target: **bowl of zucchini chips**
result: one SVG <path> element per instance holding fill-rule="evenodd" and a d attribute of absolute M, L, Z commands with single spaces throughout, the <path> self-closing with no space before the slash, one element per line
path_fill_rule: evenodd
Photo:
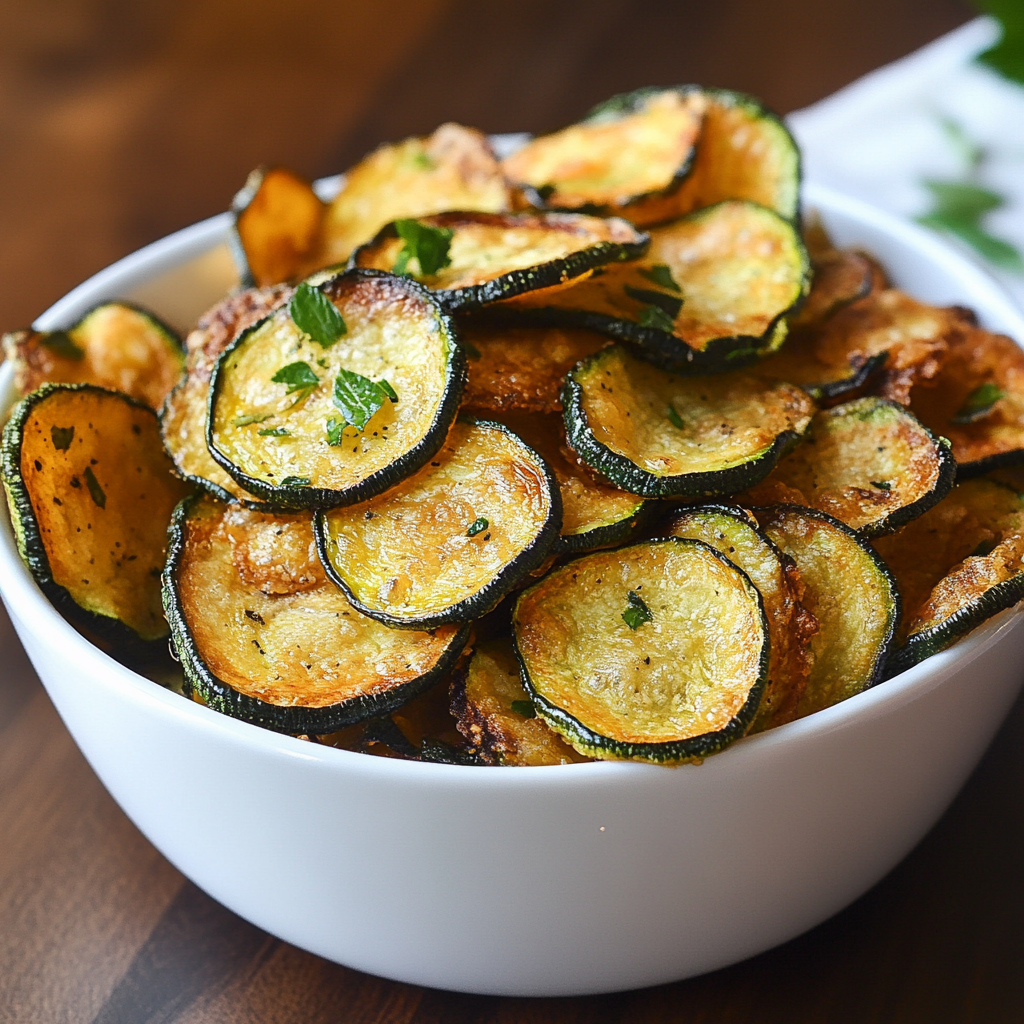
<path fill-rule="evenodd" d="M 157 242 L 85 282 L 28 328 L 4 336 L 2 470 L 10 516 L 0 544 L 0 588 L 14 624 L 65 723 L 114 797 L 163 854 L 213 897 L 274 935 L 348 966 L 412 983 L 480 993 L 563 996 L 658 984 L 720 967 L 793 937 L 847 905 L 885 874 L 935 822 L 979 759 L 1021 686 L 1024 532 L 1024 318 L 980 270 L 922 229 L 800 180 L 800 153 L 783 123 L 751 97 L 685 85 L 616 95 L 568 127 L 540 137 L 491 137 L 458 123 L 379 148 L 341 176 L 312 184 L 284 167 L 254 170 L 226 213 Z"/>

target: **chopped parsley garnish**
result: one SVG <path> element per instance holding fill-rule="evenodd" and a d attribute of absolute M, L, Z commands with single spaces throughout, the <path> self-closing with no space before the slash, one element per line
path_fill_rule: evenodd
<path fill-rule="evenodd" d="M 271 379 L 273 382 L 287 385 L 286 395 L 299 391 L 309 392 L 318 385 L 320 379 L 306 362 L 298 361 L 287 365 L 278 370 Z"/>
<path fill-rule="evenodd" d="M 885 491 L 890 491 L 892 487 L 892 482 L 885 480 L 875 481 L 870 481 L 871 485 L 877 489 Z"/>
<path fill-rule="evenodd" d="M 524 718 L 531 719 L 536 717 L 536 711 L 531 701 L 527 700 L 513 700 L 510 705 L 513 712 Z"/>
<path fill-rule="evenodd" d="M 326 429 L 328 444 L 331 446 L 340 446 L 343 442 L 343 432 L 347 424 L 344 420 L 331 417 L 326 422 Z"/>
<path fill-rule="evenodd" d="M 261 436 L 277 437 L 290 436 L 290 432 L 286 429 L 282 427 L 276 427 L 272 428 L 267 428 L 258 430 L 258 435 Z"/>
<path fill-rule="evenodd" d="M 1008 79 L 1024 85 L 1024 10 L 1018 0 L 979 0 L 975 5 L 997 18 L 1001 24 L 1002 32 L 998 42 L 978 56 L 977 60 L 988 65 Z"/>
<path fill-rule="evenodd" d="M 40 342 L 60 357 L 76 361 L 84 358 L 86 352 L 64 331 L 44 332 L 40 337 Z"/>
<path fill-rule="evenodd" d="M 625 293 L 631 298 L 640 303 L 646 303 L 663 311 L 669 319 L 674 321 L 679 314 L 683 304 L 682 298 L 647 289 L 636 288 L 627 284 L 624 288 Z"/>
<path fill-rule="evenodd" d="M 641 597 L 635 591 L 630 590 L 627 595 L 627 608 L 622 614 L 622 618 L 629 628 L 634 631 L 644 624 L 652 621 L 653 617 L 648 607 Z"/>
<path fill-rule="evenodd" d="M 75 426 L 65 427 L 51 426 L 51 436 L 55 449 L 61 451 L 67 451 L 73 441 L 75 430 Z"/>
<path fill-rule="evenodd" d="M 386 380 L 374 381 L 360 374 L 342 368 L 335 380 L 333 398 L 334 404 L 343 415 L 346 423 L 362 430 L 374 415 L 382 408 L 386 401 L 397 402 L 398 397 L 394 390 Z"/>
<path fill-rule="evenodd" d="M 414 258 L 418 261 L 420 272 L 419 276 L 433 276 L 442 268 L 450 265 L 449 251 L 453 233 L 452 229 L 436 228 L 414 219 L 400 219 L 395 221 L 395 230 L 404 243 L 398 255 L 393 271 L 396 275 L 406 275 L 409 262 Z"/>
<path fill-rule="evenodd" d="M 668 404 L 666 416 L 672 425 L 679 429 L 684 429 L 684 422 L 672 403 Z"/>
<path fill-rule="evenodd" d="M 960 408 L 950 420 L 957 424 L 966 424 L 974 422 L 983 418 L 989 414 L 996 403 L 1006 395 L 996 384 L 987 381 L 971 391 Z"/>
<path fill-rule="evenodd" d="M 106 498 L 104 491 L 93 473 L 91 466 L 86 466 L 84 473 L 87 487 L 89 491 L 91 498 L 98 507 L 105 508 Z"/>
<path fill-rule="evenodd" d="M 273 414 L 268 413 L 264 414 L 249 414 L 236 417 L 232 420 L 232 426 L 236 427 L 240 427 L 262 422 L 269 418 Z"/>
<path fill-rule="evenodd" d="M 310 483 L 310 477 L 288 476 L 281 480 L 278 486 L 281 487 L 293 487 L 308 486 Z"/>
<path fill-rule="evenodd" d="M 299 286 L 289 302 L 289 312 L 296 325 L 323 348 L 327 348 L 334 344 L 348 331 L 343 318 L 333 303 L 318 289 L 304 282 Z"/>
<path fill-rule="evenodd" d="M 659 264 L 648 268 L 643 268 L 639 270 L 641 276 L 655 284 L 678 294 L 682 292 L 672 275 L 671 270 L 666 264 Z"/>
<path fill-rule="evenodd" d="M 489 522 L 487 518 L 480 517 L 470 524 L 466 532 L 466 537 L 472 537 L 489 528 Z"/>
<path fill-rule="evenodd" d="M 650 305 L 640 312 L 638 322 L 640 326 L 657 328 L 668 333 L 674 333 L 674 325 L 673 321 L 663 309 L 656 305 Z"/>

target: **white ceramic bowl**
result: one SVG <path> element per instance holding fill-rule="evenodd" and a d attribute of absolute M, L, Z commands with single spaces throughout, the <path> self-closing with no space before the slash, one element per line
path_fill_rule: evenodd
<path fill-rule="evenodd" d="M 794 937 L 846 906 L 891 869 L 937 820 L 975 765 L 1019 690 L 1024 621 L 1019 611 L 1005 612 L 963 642 L 896 678 L 824 712 L 739 743 L 701 765 L 672 769 L 623 762 L 515 769 L 469 768 L 371 757 L 299 741 L 224 717 L 135 675 L 88 644 L 50 606 L 21 564 L 6 523 L 0 534 L 0 589 L 17 631 L 65 723 L 104 784 L 145 835 L 185 874 L 230 909 L 279 937 L 345 965 L 407 982 L 478 993 L 548 995 L 594 993 L 666 982 L 724 966 Z M 811 187 L 806 198 L 841 244 L 861 244 L 880 258 L 897 284 L 924 300 L 973 306 L 985 324 L 1024 340 L 1024 320 L 986 276 L 924 231 L 849 199 Z M 83 284 L 40 319 L 41 327 L 65 326 L 98 300 L 134 294 L 181 324 L 215 298 L 232 276 L 220 250 L 227 219 L 219 216 L 143 249 Z M 11 401 L 10 375 L 0 378 L 3 402 Z"/>

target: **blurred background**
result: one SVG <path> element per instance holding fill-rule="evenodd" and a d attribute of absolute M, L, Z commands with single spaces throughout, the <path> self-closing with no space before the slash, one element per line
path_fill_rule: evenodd
<path fill-rule="evenodd" d="M 958 0 L 644 0 L 517 0 L 406 0 L 399 6 L 340 0 L 6 0 L 0 6 L 0 330 L 24 326 L 78 282 L 119 257 L 175 229 L 223 210 L 254 165 L 281 162 L 312 178 L 341 171 L 380 142 L 429 131 L 444 120 L 457 120 L 491 132 L 552 129 L 575 119 L 602 98 L 640 85 L 691 81 L 749 91 L 783 114 L 812 103 L 871 69 L 903 55 L 971 18 L 974 10 Z"/>

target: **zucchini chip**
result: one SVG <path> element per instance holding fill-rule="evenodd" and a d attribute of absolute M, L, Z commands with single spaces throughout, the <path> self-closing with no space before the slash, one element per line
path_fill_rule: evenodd
<path fill-rule="evenodd" d="M 428 291 L 412 281 L 373 271 L 355 270 L 334 277 L 316 288 L 300 286 L 287 307 L 282 307 L 242 333 L 221 355 L 211 377 L 206 442 L 215 461 L 242 487 L 277 508 L 320 508 L 359 502 L 381 492 L 420 468 L 438 451 L 455 416 L 465 379 L 465 360 L 451 324 Z"/>
<path fill-rule="evenodd" d="M 673 537 L 587 555 L 557 569 L 522 594 L 514 610 L 514 636 L 526 686 L 538 715 L 582 753 L 601 759 L 628 759 L 674 764 L 700 760 L 745 734 L 754 719 L 768 678 L 769 630 L 761 597 L 745 573 L 712 548 L 698 541 Z"/>
<path fill-rule="evenodd" d="M 458 729 L 482 763 L 507 766 L 538 766 L 582 762 L 590 759 L 579 754 L 537 716 L 533 704 L 521 682 L 520 669 L 509 638 L 502 638 L 477 645 L 466 669 L 455 674 L 451 686 L 451 712 L 455 716 Z"/>
<path fill-rule="evenodd" d="M 799 305 L 809 287 L 810 273 L 807 253 L 795 225 L 767 208 L 746 201 L 726 201 L 652 230 L 650 248 L 642 261 L 616 266 L 560 292 L 529 294 L 511 304 L 517 309 L 531 310 L 531 319 L 560 323 L 577 323 L 607 335 L 643 346 L 652 361 L 678 372 L 720 372 L 778 347 L 786 337 L 786 317 Z"/>
<path fill-rule="evenodd" d="M 870 260 L 861 253 L 851 250 L 832 249 L 811 256 L 812 276 L 810 289 L 805 302 L 799 311 L 789 322 L 791 338 L 801 332 L 809 332 L 821 327 L 827 320 L 841 309 L 870 294 L 875 289 L 876 277 L 875 270 Z M 785 352 L 789 347 L 788 343 L 781 351 Z"/>
<path fill-rule="evenodd" d="M 742 500 L 745 504 L 771 504 L 779 501 L 808 506 L 830 514 L 866 537 L 889 533 L 925 512 L 948 493 L 957 472 L 947 439 L 937 438 L 901 405 L 875 397 L 865 397 L 816 413 L 802 442 L 778 464 L 769 477 L 753 488 Z"/>
<path fill-rule="evenodd" d="M 647 497 L 709 497 L 732 493 L 762 480 L 805 430 L 815 409 L 810 398 L 797 387 L 747 372 L 710 377 L 682 377 L 665 372 L 633 356 L 624 346 L 613 345 L 579 364 L 567 378 L 563 399 L 566 431 L 570 446 L 586 463 L 622 489 Z"/>
<path fill-rule="evenodd" d="M 895 535 L 877 540 L 875 547 L 891 568 L 901 590 L 906 614 L 901 647 L 892 655 L 888 675 L 895 675 L 956 641 L 998 612 L 1017 603 L 1024 595 L 1024 502 L 1014 490 L 990 479 L 978 478 L 958 484 L 944 500 Z"/>
<path fill-rule="evenodd" d="M 938 308 L 918 302 L 897 289 L 884 289 L 850 304 L 828 319 L 821 329 L 796 344 L 793 353 L 781 352 L 778 365 L 771 365 L 771 370 L 823 397 L 833 397 L 858 387 L 872 374 L 881 371 L 883 376 L 876 390 L 883 396 L 904 405 L 908 405 L 911 387 L 934 376 L 945 359 L 949 343 L 967 326 L 964 311 L 956 307 Z"/>
<path fill-rule="evenodd" d="M 402 218 L 414 218 L 454 210 L 502 213 L 511 210 L 511 192 L 487 138 L 477 130 L 453 123 L 445 123 L 425 138 L 409 138 L 400 143 L 381 146 L 345 175 L 340 192 L 327 208 L 321 266 L 344 262 L 357 246 L 369 240 L 387 223 Z"/>
<path fill-rule="evenodd" d="M 1024 464 L 1024 352 L 1011 338 L 978 329 L 970 329 L 952 341 L 943 367 L 935 378 L 913 389 L 910 406 L 918 417 L 934 431 L 948 437 L 951 441 L 960 479 L 976 475 L 997 467 Z"/>
<path fill-rule="evenodd" d="M 429 465 L 381 495 L 360 504 L 320 513 L 316 520 L 318 551 L 329 575 L 359 611 L 392 627 L 422 630 L 450 622 L 470 620 L 489 612 L 523 576 L 540 566 L 560 529 L 561 505 L 557 484 L 545 462 L 511 431 L 495 422 L 457 422 Z"/>
<path fill-rule="evenodd" d="M 311 516 L 266 516 L 198 495 L 179 504 L 170 530 L 170 550 L 163 576 L 163 599 L 175 649 L 185 672 L 187 686 L 210 708 L 274 730 L 295 734 L 325 734 L 392 711 L 437 682 L 452 665 L 466 642 L 469 627 L 448 626 L 428 633 L 391 630 L 358 613 L 326 577 L 316 558 Z"/>
<path fill-rule="evenodd" d="M 553 548 L 555 553 L 575 553 L 624 543 L 646 525 L 656 507 L 655 503 L 623 490 L 603 479 L 579 461 L 568 446 L 563 422 L 560 416 L 552 415 L 509 414 L 503 417 L 503 422 L 544 458 L 558 482 L 562 505 L 562 521 L 561 532 Z"/>
<path fill-rule="evenodd" d="M 676 196 L 677 215 L 730 199 L 746 199 L 771 208 L 787 219 L 798 221 L 801 173 L 799 148 L 782 121 L 753 98 L 729 90 L 704 89 L 705 102 L 704 117 L 693 167 Z"/>
<path fill-rule="evenodd" d="M 507 177 L 521 189 L 528 204 L 541 209 L 564 210 L 622 216 L 640 226 L 671 218 L 678 210 L 676 195 L 690 171 L 706 102 L 702 93 L 693 87 L 678 89 L 644 89 L 612 98 L 599 106 L 578 123 L 551 134 L 532 139 L 502 163 Z"/>
<path fill-rule="evenodd" d="M 753 511 L 763 530 L 780 549 L 794 560 L 804 586 L 803 603 L 818 621 L 819 630 L 810 637 L 811 667 L 806 687 L 797 707 L 796 717 L 802 717 L 845 700 L 880 681 L 900 622 L 901 604 L 894 579 L 879 555 L 846 525 L 821 512 L 792 505 L 777 505 Z"/>
<path fill-rule="evenodd" d="M 808 645 L 818 626 L 814 617 L 802 604 L 804 586 L 793 560 L 782 553 L 760 529 L 752 516 L 737 506 L 707 505 L 684 509 L 670 518 L 663 532 L 667 535 L 693 538 L 712 546 L 747 574 L 762 596 L 768 621 L 771 646 L 768 681 L 764 695 L 750 731 L 758 732 L 793 720 L 806 685 L 810 668 Z"/>
<path fill-rule="evenodd" d="M 161 430 L 165 448 L 172 459 L 179 476 L 202 487 L 222 500 L 253 503 L 255 497 L 242 488 L 213 460 L 206 443 L 206 427 L 210 377 L 218 356 L 239 333 L 288 301 L 295 290 L 285 285 L 260 289 L 248 289 L 227 297 L 204 314 L 187 338 L 186 374 L 168 395 L 160 412 Z"/>
<path fill-rule="evenodd" d="M 154 409 L 159 409 L 164 399 L 181 375 L 185 357 L 181 341 L 173 330 L 150 313 L 124 302 L 108 302 L 95 307 L 65 331 L 47 331 L 21 330 L 4 335 L 4 352 L 14 366 L 16 388 L 24 395 L 47 383 L 87 383 L 124 393 Z"/>
<path fill-rule="evenodd" d="M 125 395 L 87 384 L 50 384 L 30 394 L 16 406 L 4 430 L 2 449 L 3 479 L 20 554 L 39 585 L 58 608 L 71 619 L 104 637 L 152 641 L 168 634 L 161 610 L 158 578 L 164 561 L 167 528 L 173 508 L 189 488 L 175 477 L 161 444 L 157 420 L 151 409 Z"/>
<path fill-rule="evenodd" d="M 447 311 L 470 309 L 540 289 L 557 289 L 605 264 L 641 257 L 650 239 L 620 218 L 605 219 L 575 214 L 499 214 L 452 212 L 391 223 L 353 253 L 349 265 L 404 274 L 410 273 L 437 293 L 438 299 Z"/>
<path fill-rule="evenodd" d="M 468 357 L 468 380 L 461 407 L 480 415 L 500 416 L 510 412 L 548 413 L 561 411 L 561 393 L 565 376 L 579 361 L 597 351 L 608 343 L 605 337 L 582 328 L 524 327 L 507 322 L 485 324 L 465 319 L 459 323 L 459 336 Z"/>
<path fill-rule="evenodd" d="M 231 208 L 235 220 L 229 240 L 243 287 L 270 286 L 298 278 L 313 270 L 326 210 L 309 181 L 285 168 L 261 168 L 251 172 L 244 186 L 235 196 Z"/>

